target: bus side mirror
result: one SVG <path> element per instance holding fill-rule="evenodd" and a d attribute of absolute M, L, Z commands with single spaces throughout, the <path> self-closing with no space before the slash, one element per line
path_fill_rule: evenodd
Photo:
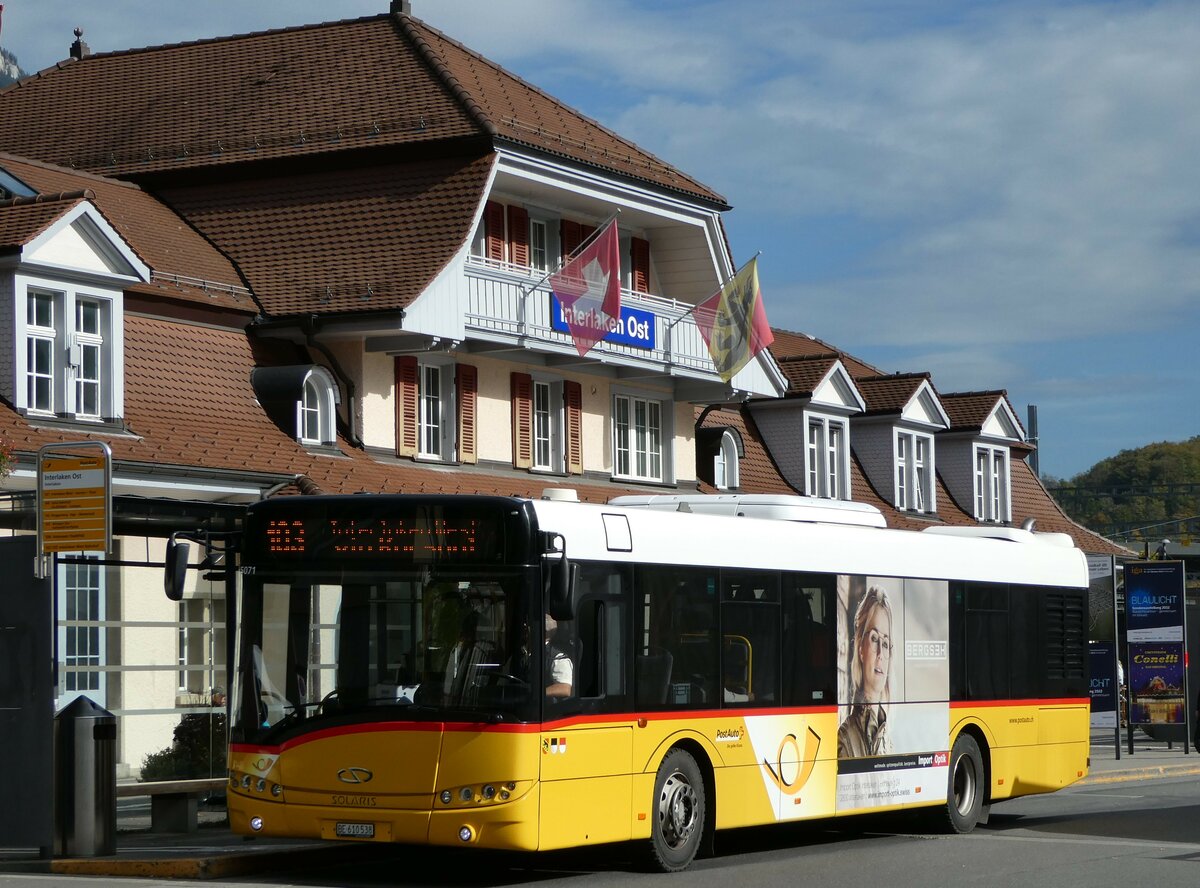
<path fill-rule="evenodd" d="M 560 534 L 549 535 L 548 544 L 557 541 L 557 545 L 547 544 L 547 553 L 543 555 L 546 573 L 547 588 L 547 612 L 557 621 L 569 621 L 575 619 L 575 608 L 574 591 L 577 568 L 566 556 L 565 541 Z"/>
<path fill-rule="evenodd" d="M 165 561 L 164 587 L 166 595 L 171 601 L 178 601 L 182 600 L 189 561 L 190 547 L 188 543 L 176 541 L 174 535 L 167 541 Z"/>

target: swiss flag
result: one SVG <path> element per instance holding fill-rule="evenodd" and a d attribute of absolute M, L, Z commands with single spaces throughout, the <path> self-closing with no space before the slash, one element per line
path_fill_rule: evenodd
<path fill-rule="evenodd" d="M 582 356 L 609 333 L 620 316 L 621 294 L 619 240 L 615 218 L 590 244 L 567 262 L 562 269 L 550 276 L 551 289 L 561 305 L 564 320 L 571 334 L 578 353 Z"/>

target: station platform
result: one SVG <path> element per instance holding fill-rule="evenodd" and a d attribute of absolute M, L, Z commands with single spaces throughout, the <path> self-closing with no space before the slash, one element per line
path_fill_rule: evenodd
<path fill-rule="evenodd" d="M 336 866 L 341 858 L 359 860 L 365 855 L 390 853 L 388 846 L 335 842 L 263 838 L 248 840 L 229 831 L 223 809 L 201 808 L 199 829 L 189 833 L 150 833 L 148 814 L 131 809 L 118 814 L 117 853 L 110 857 L 46 859 L 0 851 L 0 871 L 132 878 L 221 879 L 317 866 Z M 1154 740 L 1136 731 L 1131 755 L 1126 733 L 1122 730 L 1120 755 L 1118 759 L 1114 734 L 1111 729 L 1092 733 L 1090 774 L 1078 785 L 1094 785 L 1200 774 L 1200 754 L 1191 748 L 1185 753 L 1182 744 Z"/>

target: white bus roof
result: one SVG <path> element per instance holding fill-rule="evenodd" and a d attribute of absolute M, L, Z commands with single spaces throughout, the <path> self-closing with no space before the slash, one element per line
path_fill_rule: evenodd
<path fill-rule="evenodd" d="M 698 510 L 694 498 L 663 495 L 616 499 L 605 505 L 544 499 L 531 501 L 542 530 L 563 534 L 568 558 L 652 564 L 705 565 L 728 568 L 789 570 L 803 572 L 1027 584 L 1043 586 L 1087 587 L 1088 575 L 1085 555 L 1060 534 L 1040 534 L 1013 528 L 937 528 L 935 532 L 892 529 L 876 524 L 839 522 L 809 518 L 785 520 L 753 520 L 728 508 L 732 497 L 723 504 L 724 514 Z M 791 497 L 780 497 L 775 507 L 790 505 Z M 800 509 L 775 509 L 784 513 L 801 514 Z M 760 504 L 770 506 L 772 497 L 764 497 Z M 823 514 L 818 506 L 807 514 Z M 687 501 L 689 512 L 678 510 Z"/>
<path fill-rule="evenodd" d="M 614 497 L 609 504 L 629 508 L 637 508 L 804 522 L 816 522 L 886 528 L 885 518 L 879 509 L 864 503 L 786 495 L 754 494 L 698 495 L 633 495 Z"/>

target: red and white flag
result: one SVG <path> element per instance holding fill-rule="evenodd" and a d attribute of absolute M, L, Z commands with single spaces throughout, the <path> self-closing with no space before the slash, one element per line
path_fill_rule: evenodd
<path fill-rule="evenodd" d="M 609 333 L 620 317 L 621 294 L 619 241 L 616 221 L 614 218 L 607 227 L 558 271 L 549 277 L 551 289 L 561 305 L 563 319 L 569 329 L 578 352 L 582 356 Z"/>

